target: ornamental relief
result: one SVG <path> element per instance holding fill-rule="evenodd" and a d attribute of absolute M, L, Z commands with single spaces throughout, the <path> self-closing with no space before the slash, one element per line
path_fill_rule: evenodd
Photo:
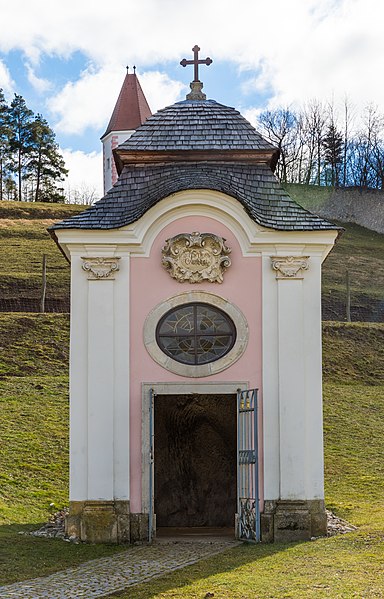
<path fill-rule="evenodd" d="M 118 257 L 102 258 L 104 257 L 82 257 L 83 263 L 82 268 L 88 275 L 88 280 L 105 280 L 107 279 L 112 280 L 115 278 L 115 274 L 119 269 L 119 262 L 120 258 Z"/>
<path fill-rule="evenodd" d="M 276 279 L 304 279 L 304 273 L 303 271 L 308 270 L 309 266 L 309 256 L 271 256 L 272 265 L 271 265 L 276 274 Z"/>
<path fill-rule="evenodd" d="M 229 257 L 231 250 L 225 243 L 225 239 L 210 233 L 204 233 L 194 232 L 191 234 L 184 233 L 168 239 L 162 249 L 162 265 L 169 272 L 170 276 L 180 282 L 199 283 L 204 281 L 222 283 L 225 270 L 231 265 L 231 261 Z"/>

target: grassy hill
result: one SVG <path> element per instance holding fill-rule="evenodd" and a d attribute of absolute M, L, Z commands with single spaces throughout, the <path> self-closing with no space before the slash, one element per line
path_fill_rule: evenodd
<path fill-rule="evenodd" d="M 327 258 L 323 266 L 322 294 L 323 316 L 324 320 L 346 320 L 346 287 L 347 271 L 349 271 L 351 294 L 351 315 L 352 321 L 371 321 L 384 322 L 384 235 L 352 223 L 343 223 L 338 223 L 345 229 L 334 248 Z M 294 184 L 285 184 L 285 188 L 294 200 L 308 210 L 315 211 L 326 203 L 332 192 L 332 188 Z"/>
<path fill-rule="evenodd" d="M 69 310 L 69 265 L 45 229 L 51 224 L 83 210 L 85 206 L 57 205 L 10 202 L 0 202 L 0 311 L 38 311 L 41 285 L 42 255 L 47 254 L 47 311 L 65 312 Z M 346 270 L 350 272 L 351 290 L 351 312 L 353 321 L 384 321 L 384 235 L 350 224 L 343 224 L 345 231 L 324 264 L 322 294 L 324 320 L 346 320 Z M 326 188 L 291 185 L 289 191 L 293 198 L 309 208 L 325 198 L 331 192 Z"/>
<path fill-rule="evenodd" d="M 47 232 L 47 228 L 53 223 L 70 216 L 83 210 L 85 206 L 79 206 L 20 202 L 10 202 L 2 201 L 0 205 L 0 310 L 38 310 L 41 285 L 41 278 L 43 254 L 47 254 L 47 308 L 56 311 L 68 311 L 70 271 L 69 266 L 62 254 Z"/>
<path fill-rule="evenodd" d="M 384 419 L 384 324 L 325 323 L 323 327 L 324 351 L 324 410 L 326 501 L 329 508 L 359 527 L 357 532 L 342 536 L 289 546 L 276 545 L 240 548 L 154 582 L 141 586 L 122 597 L 130 598 L 170 597 L 204 597 L 208 590 L 225 599 L 286 598 L 380 597 L 380 570 L 384 556 L 384 471 L 382 436 L 382 423 Z M 0 547 L 4 552 L 4 561 L 0 575 L 0 584 L 48 573 L 93 558 L 121 551 L 124 547 L 75 545 L 57 540 L 42 539 L 18 534 L 46 520 L 50 512 L 68 504 L 68 361 L 69 317 L 61 314 L 22 314 L 0 314 L 0 439 Z"/>

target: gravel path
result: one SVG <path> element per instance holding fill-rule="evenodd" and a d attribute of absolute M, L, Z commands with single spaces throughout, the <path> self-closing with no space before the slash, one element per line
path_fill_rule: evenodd
<path fill-rule="evenodd" d="M 133 546 L 120 554 L 87 562 L 77 567 L 69 569 L 47 576 L 0 587 L 0 599 L 94 599 L 116 592 L 184 567 L 238 545 L 234 539 L 210 540 L 188 542 L 174 541 L 156 543 L 146 546 Z"/>

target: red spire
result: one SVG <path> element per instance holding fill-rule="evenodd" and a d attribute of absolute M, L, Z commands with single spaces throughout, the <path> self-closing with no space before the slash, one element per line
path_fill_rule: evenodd
<path fill-rule="evenodd" d="M 106 130 L 102 138 L 112 131 L 130 131 L 135 130 L 144 123 L 147 118 L 152 114 L 135 72 L 129 75 L 127 67 L 127 72 L 118 98 L 110 120 Z"/>

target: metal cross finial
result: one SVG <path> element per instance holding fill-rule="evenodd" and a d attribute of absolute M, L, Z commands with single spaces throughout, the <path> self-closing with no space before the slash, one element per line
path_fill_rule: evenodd
<path fill-rule="evenodd" d="M 198 54 L 200 50 L 199 46 L 195 45 L 192 49 L 192 50 L 194 54 L 194 59 L 192 60 L 188 60 L 184 59 L 180 61 L 180 65 L 184 67 L 188 65 L 194 65 L 194 82 L 198 82 L 199 81 L 198 72 L 198 65 L 200 64 L 204 64 L 208 66 L 213 62 L 211 58 L 207 57 L 207 58 L 203 60 L 199 60 L 198 58 Z"/>

